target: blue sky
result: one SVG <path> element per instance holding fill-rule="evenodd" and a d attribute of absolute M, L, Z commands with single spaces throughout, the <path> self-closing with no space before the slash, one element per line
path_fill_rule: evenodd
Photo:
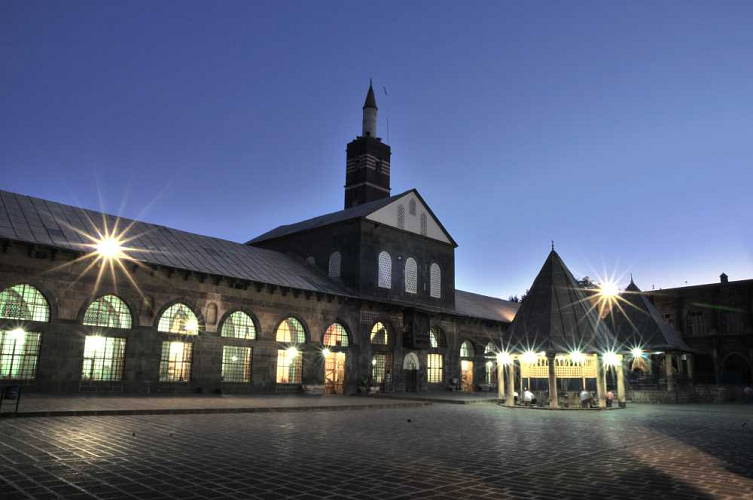
<path fill-rule="evenodd" d="M 632 272 L 643 289 L 715 282 L 723 270 L 733 279 L 753 278 L 753 2 L 539 2 L 521 6 L 512 2 L 303 2 L 127 2 L 4 2 L 0 3 L 0 117 L 2 189 L 116 213 L 203 234 L 242 242 L 271 228 L 342 208 L 346 144 L 360 133 L 361 108 L 370 76 L 374 79 L 380 111 L 380 134 L 392 147 L 392 186 L 394 194 L 416 186 L 457 241 L 456 284 L 460 288 L 503 297 L 526 290 L 549 252 L 550 239 L 576 276 Z"/>

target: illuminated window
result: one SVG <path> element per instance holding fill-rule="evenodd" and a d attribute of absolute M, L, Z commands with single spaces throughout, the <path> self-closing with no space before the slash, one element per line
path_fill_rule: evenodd
<path fill-rule="evenodd" d="M 33 321 L 44 322 L 48 322 L 50 318 L 50 311 L 49 306 L 45 298 L 37 289 L 30 285 L 26 284 L 20 284 L 5 289 L 0 294 L 0 318 Z"/>
<path fill-rule="evenodd" d="M 168 333 L 195 335 L 198 334 L 199 326 L 198 319 L 191 309 L 183 303 L 176 303 L 168 308 L 162 315 L 158 324 L 158 331 Z"/>
<path fill-rule="evenodd" d="M 341 324 L 337 323 L 334 323 L 329 326 L 325 332 L 323 344 L 326 346 L 335 347 L 339 346 L 344 347 L 348 347 L 348 337 L 347 332 Z"/>
<path fill-rule="evenodd" d="M 132 326 L 132 319 L 130 311 L 125 302 L 115 295 L 106 295 L 94 301 L 86 310 L 83 321 L 83 325 L 113 328 L 130 329 Z"/>
<path fill-rule="evenodd" d="M 473 357 L 474 355 L 474 351 L 473 347 L 470 342 L 466 340 L 461 344 L 460 351 L 460 357 L 467 358 Z"/>
<path fill-rule="evenodd" d="M 428 354 L 428 364 L 427 362 L 428 370 L 428 383 L 443 383 L 443 358 L 442 354 Z"/>
<path fill-rule="evenodd" d="M 417 215 L 416 214 L 416 201 L 413 199 L 412 198 L 409 202 L 409 214 L 413 216 Z"/>
<path fill-rule="evenodd" d="M 432 327 L 429 332 L 430 348 L 436 349 L 443 345 L 441 341 L 440 342 L 441 333 L 438 327 Z"/>
<path fill-rule="evenodd" d="M 392 263 L 390 254 L 386 251 L 382 251 L 379 255 L 378 287 L 390 289 L 392 280 L 391 273 L 392 275 L 391 266 Z"/>
<path fill-rule="evenodd" d="M 441 270 L 439 265 L 433 262 L 430 267 L 430 296 L 436 298 L 441 298 Z"/>
<path fill-rule="evenodd" d="M 405 209 L 404 207 L 401 203 L 398 207 L 397 212 L 397 224 L 399 229 L 405 229 Z"/>
<path fill-rule="evenodd" d="M 376 322 L 372 328 L 370 338 L 372 344 L 383 345 L 389 345 L 389 336 L 388 331 L 385 325 L 381 322 Z"/>
<path fill-rule="evenodd" d="M 492 361 L 487 361 L 485 364 L 485 384 L 491 385 L 496 384 L 497 380 L 496 373 L 496 364 Z"/>
<path fill-rule="evenodd" d="M 186 382 L 190 381 L 193 344 L 185 342 L 173 341 L 164 341 L 162 344 L 162 352 L 160 365 L 159 380 L 163 382 Z"/>
<path fill-rule="evenodd" d="M 405 267 L 405 291 L 408 293 L 417 293 L 417 264 L 415 260 L 411 257 L 406 260 Z"/>
<path fill-rule="evenodd" d="M 491 340 L 485 347 L 484 351 L 484 355 L 487 356 L 494 356 L 497 351 L 497 349 L 495 345 Z"/>
<path fill-rule="evenodd" d="M 122 338 L 95 336 L 86 336 L 82 369 L 82 379 L 93 381 L 121 381 L 123 376 L 126 339 Z"/>
<path fill-rule="evenodd" d="M 302 357 L 301 353 L 294 349 L 278 349 L 277 366 L 277 376 L 276 381 L 280 384 L 301 384 L 302 368 Z"/>
<path fill-rule="evenodd" d="M 372 375 L 374 383 L 382 384 L 385 380 L 386 373 L 392 371 L 392 353 L 375 353 L 373 356 L 374 363 L 372 363 Z"/>
<path fill-rule="evenodd" d="M 340 252 L 336 251 L 330 255 L 329 262 L 329 276 L 333 278 L 339 278 L 341 275 L 341 256 Z"/>
<path fill-rule="evenodd" d="M 223 346 L 222 371 L 222 382 L 250 382 L 251 378 L 251 361 L 252 349 L 247 347 L 231 346 Z"/>
<path fill-rule="evenodd" d="M 243 311 L 237 311 L 228 316 L 225 320 L 221 329 L 221 336 L 224 337 L 237 338 L 251 340 L 255 339 L 256 337 L 255 325 L 251 317 Z"/>
<path fill-rule="evenodd" d="M 277 329 L 276 336 L 276 341 L 286 343 L 301 344 L 305 344 L 305 332 L 303 326 L 296 318 L 288 317 L 281 323 Z"/>
<path fill-rule="evenodd" d="M 427 217 L 425 213 L 422 213 L 420 217 L 420 234 L 426 236 L 427 234 Z"/>
<path fill-rule="evenodd" d="M 33 380 L 35 377 L 39 354 L 41 333 L 27 332 L 20 329 L 7 331 L 0 331 L 0 379 L 25 380 Z"/>

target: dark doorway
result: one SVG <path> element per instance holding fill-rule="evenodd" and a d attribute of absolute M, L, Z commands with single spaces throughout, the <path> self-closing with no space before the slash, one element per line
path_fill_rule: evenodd
<path fill-rule="evenodd" d="M 722 384 L 743 385 L 750 384 L 751 380 L 751 375 L 750 368 L 745 358 L 738 354 L 730 354 L 725 360 L 723 365 Z"/>

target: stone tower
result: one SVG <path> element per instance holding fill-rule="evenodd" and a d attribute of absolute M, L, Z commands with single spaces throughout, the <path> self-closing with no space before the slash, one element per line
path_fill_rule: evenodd
<path fill-rule="evenodd" d="M 377 116 L 378 110 L 371 82 L 363 108 L 363 116 L 362 135 L 347 145 L 346 162 L 345 209 L 390 196 L 390 159 L 391 151 L 389 146 L 383 143 L 377 135 Z"/>

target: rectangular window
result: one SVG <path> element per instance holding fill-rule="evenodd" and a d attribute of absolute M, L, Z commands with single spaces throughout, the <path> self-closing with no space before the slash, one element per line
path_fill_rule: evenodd
<path fill-rule="evenodd" d="M 428 354 L 428 383 L 443 383 L 443 356 L 440 354 Z"/>
<path fill-rule="evenodd" d="M 251 359 L 252 349 L 248 347 L 228 346 L 223 346 L 222 371 L 222 382 L 250 382 L 251 378 Z"/>
<path fill-rule="evenodd" d="M 378 353 L 373 355 L 374 364 L 372 362 L 372 374 L 374 382 L 380 384 L 384 382 L 386 373 L 392 371 L 392 353 Z"/>
<path fill-rule="evenodd" d="M 491 361 L 487 361 L 485 364 L 485 384 L 492 385 L 496 384 L 496 367 L 495 363 Z"/>
<path fill-rule="evenodd" d="M 159 380 L 162 382 L 188 382 L 190 379 L 193 347 L 192 343 L 173 341 L 164 341 L 162 344 L 162 352 L 160 366 Z"/>
<path fill-rule="evenodd" d="M 26 332 L 20 329 L 16 329 L 11 331 L 0 331 L 0 379 L 25 380 L 31 380 L 35 379 L 40 347 L 41 333 Z"/>
<path fill-rule="evenodd" d="M 85 340 L 84 355 L 82 370 L 82 379 L 92 381 L 118 381 L 122 380 L 123 374 L 126 339 L 120 338 L 97 336 L 87 336 Z"/>
<path fill-rule="evenodd" d="M 302 377 L 302 356 L 300 352 L 293 353 L 291 349 L 283 349 L 278 350 L 277 365 L 277 383 L 282 384 L 300 384 Z"/>

